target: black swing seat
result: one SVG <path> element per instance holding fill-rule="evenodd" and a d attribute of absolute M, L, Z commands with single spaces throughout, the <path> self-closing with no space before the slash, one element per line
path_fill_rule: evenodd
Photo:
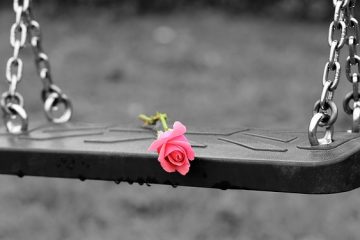
<path fill-rule="evenodd" d="M 22 176 L 34 176 L 103 180 L 144 184 L 161 184 L 226 189 L 238 189 L 316 194 L 337 193 L 351 190 L 360 187 L 360 134 L 336 133 L 336 140 L 330 145 L 314 147 L 310 147 L 306 132 L 280 131 L 242 128 L 226 130 L 204 130 L 188 129 L 187 135 L 196 153 L 196 158 L 191 164 L 190 172 L 185 176 L 175 173 L 166 173 L 161 167 L 157 159 L 157 154 L 147 152 L 147 148 L 155 138 L 153 131 L 139 127 L 127 128 L 116 125 L 111 126 L 83 123 L 70 123 L 62 125 L 44 124 L 31 129 L 25 134 L 14 136 L 1 129 L 0 138 L 0 174 L 6 174 Z"/>

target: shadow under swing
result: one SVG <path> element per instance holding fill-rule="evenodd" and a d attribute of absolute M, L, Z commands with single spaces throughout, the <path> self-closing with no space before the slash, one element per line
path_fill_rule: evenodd
<path fill-rule="evenodd" d="M 176 173 L 170 174 L 163 171 L 159 165 L 156 155 L 145 151 L 156 137 L 152 129 L 137 127 L 124 127 L 120 125 L 111 125 L 68 122 L 72 113 L 71 103 L 65 94 L 51 81 L 49 60 L 41 47 L 40 27 L 31 14 L 30 1 L 14 1 L 14 10 L 16 14 L 16 20 L 11 30 L 11 44 L 14 49 L 14 56 L 8 60 L 7 76 L 10 90 L 4 93 L 1 104 L 4 114 L 5 126 L 0 131 L 0 174 L 6 174 L 22 176 L 35 176 L 102 180 L 146 184 L 165 184 L 175 186 L 187 186 L 226 189 L 237 189 L 315 194 L 324 194 L 348 191 L 360 187 L 360 136 L 358 132 L 360 118 L 358 100 L 358 73 L 351 74 L 351 66 L 356 65 L 360 66 L 360 60 L 355 51 L 357 43 L 354 39 L 356 34 L 348 36 L 346 28 L 358 28 L 350 10 L 354 8 L 354 0 L 334 0 L 335 12 L 334 20 L 330 26 L 329 43 L 331 48 L 329 62 L 325 65 L 323 90 L 320 99 L 315 105 L 315 112 L 308 131 L 301 132 L 243 128 L 210 130 L 194 128 L 188 129 L 187 136 L 196 153 L 196 161 L 192 162 L 191 171 L 185 176 Z M 21 94 L 16 92 L 16 85 L 21 79 L 22 63 L 18 53 L 25 46 L 26 32 L 30 33 L 29 42 L 34 51 L 38 73 L 44 84 L 44 89 L 42 94 L 46 116 L 51 123 L 29 125 Z M 347 97 L 346 107 L 354 99 L 354 108 L 347 108 L 353 115 L 354 122 L 353 131 L 333 134 L 333 125 L 337 117 L 337 110 L 332 101 L 334 91 L 339 81 L 340 65 L 338 61 L 340 50 L 346 41 L 351 51 L 347 61 L 347 75 L 354 85 L 354 92 Z M 325 138 L 317 139 L 317 127 L 325 127 Z M 340 31 L 340 40 L 333 40 L 333 31 Z M 335 72 L 334 80 L 328 80 L 330 71 Z M 59 105 L 63 105 L 63 113 L 57 114 Z"/>

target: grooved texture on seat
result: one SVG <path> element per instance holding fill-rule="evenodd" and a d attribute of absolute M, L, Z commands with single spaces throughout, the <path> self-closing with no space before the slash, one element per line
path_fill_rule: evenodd
<path fill-rule="evenodd" d="M 359 159 L 360 145 L 359 135 L 346 133 L 336 133 L 336 138 L 334 143 L 327 146 L 315 147 L 309 147 L 307 133 L 301 132 L 281 131 L 243 128 L 222 130 L 213 130 L 189 129 L 187 135 L 196 153 L 196 159 L 192 163 L 189 174 L 185 176 L 175 173 L 170 174 L 163 171 L 157 160 L 157 155 L 146 151 L 151 142 L 155 139 L 156 134 L 151 130 L 138 127 L 126 127 L 118 125 L 111 125 L 80 123 L 72 123 L 63 125 L 53 125 L 49 124 L 37 125 L 26 134 L 15 136 L 10 135 L 2 128 L 0 135 L 0 173 L 7 174 L 53 177 L 106 180 L 164 184 L 227 189 L 246 189 L 272 191 L 307 193 L 333 193 L 347 191 L 359 187 L 360 183 L 360 163 Z"/>

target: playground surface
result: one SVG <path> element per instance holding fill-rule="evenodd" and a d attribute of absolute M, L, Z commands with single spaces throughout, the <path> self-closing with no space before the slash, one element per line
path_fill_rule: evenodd
<path fill-rule="evenodd" d="M 72 99 L 75 107 L 74 121 L 136 124 L 138 113 L 167 112 L 171 120 L 178 120 L 190 126 L 207 126 L 273 128 L 306 130 L 311 117 L 313 104 L 320 96 L 323 68 L 328 56 L 327 23 L 314 24 L 273 20 L 251 17 L 231 17 L 215 12 L 179 13 L 166 16 L 119 16 L 103 11 L 73 11 L 54 17 L 39 9 L 34 13 L 42 26 L 44 48 L 50 57 L 54 80 Z M 149 187 L 136 184 L 90 181 L 0 176 L 0 239 L 88 239 L 145 239 L 149 240 L 176 239 L 229 239 L 320 240 L 357 239 L 360 234 L 360 190 L 334 195 L 313 196 L 294 194 L 244 191 L 229 191 L 153 185 Z M 31 50 L 25 50 L 22 54 L 25 66 L 24 78 L 18 87 L 25 99 L 25 106 L 32 119 L 44 119 L 40 99 L 40 80 L 36 77 Z M 0 20 L 0 66 L 4 66 L 11 53 L 8 37 L 10 26 L 14 19 L 12 12 L 1 9 Z M 340 110 L 336 130 L 345 130 L 350 127 L 350 118 L 340 109 L 342 99 L 351 88 L 349 82 L 343 77 L 335 96 Z M 7 89 L 5 75 L 0 83 L 3 92 Z"/>

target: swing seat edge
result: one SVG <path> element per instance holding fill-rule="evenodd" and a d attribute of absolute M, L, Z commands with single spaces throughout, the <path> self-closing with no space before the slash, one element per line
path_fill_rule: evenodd
<path fill-rule="evenodd" d="M 190 130 L 187 136 L 194 147 L 196 158 L 191 163 L 190 172 L 185 176 L 175 173 L 167 173 L 160 166 L 156 154 L 147 152 L 146 149 L 155 137 L 154 133 L 146 129 L 135 127 L 107 126 L 92 124 L 73 123 L 62 125 L 42 125 L 31 130 L 27 134 L 15 136 L 8 134 L 4 131 L 0 133 L 0 174 L 7 174 L 21 176 L 33 176 L 63 178 L 73 178 L 83 180 L 99 180 L 145 184 L 163 184 L 175 186 L 185 186 L 224 189 L 236 189 L 314 194 L 326 194 L 343 192 L 355 189 L 360 186 L 360 140 L 356 134 L 336 134 L 340 137 L 331 145 L 320 148 L 308 148 L 306 134 L 299 132 L 252 129 L 237 129 L 232 131 L 214 130 L 209 131 L 199 130 Z"/>

